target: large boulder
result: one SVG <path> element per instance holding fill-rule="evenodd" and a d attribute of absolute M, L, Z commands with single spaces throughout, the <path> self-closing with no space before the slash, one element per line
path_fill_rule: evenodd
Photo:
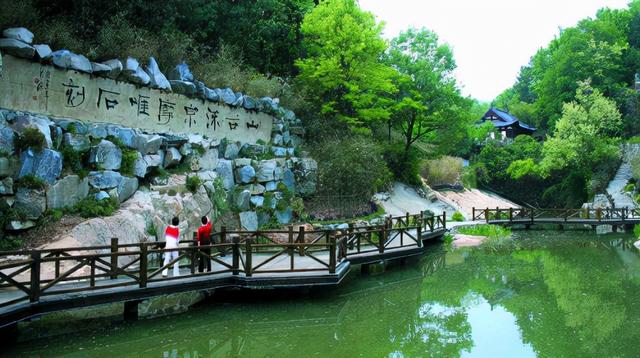
<path fill-rule="evenodd" d="M 194 77 L 190 70 L 188 65 L 184 62 L 182 63 L 177 65 L 168 75 L 168 79 L 171 80 L 187 81 L 192 82 L 194 81 Z"/>
<path fill-rule="evenodd" d="M 279 224 L 285 225 L 291 223 L 292 219 L 292 215 L 293 213 L 291 208 L 287 208 L 283 210 L 276 210 L 274 214 Z"/>
<path fill-rule="evenodd" d="M 43 44 L 39 44 L 37 45 L 33 45 L 35 52 L 36 57 L 41 60 L 47 60 L 51 58 L 52 56 L 52 51 L 49 45 Z"/>
<path fill-rule="evenodd" d="M 123 68 L 122 73 L 125 79 L 135 84 L 142 85 L 144 86 L 149 84 L 151 79 L 149 75 L 144 71 L 137 60 L 131 57 L 128 57 L 125 62 L 124 70 Z"/>
<path fill-rule="evenodd" d="M 123 178 L 120 173 L 112 171 L 91 171 L 88 176 L 89 184 L 93 187 L 97 189 L 108 189 L 115 188 L 119 186 Z"/>
<path fill-rule="evenodd" d="M 29 175 L 35 176 L 52 185 L 60 175 L 62 170 L 62 157 L 59 152 L 48 149 L 44 149 L 42 152 L 38 153 L 30 149 L 22 152 L 21 159 L 22 164 L 18 176 L 23 177 Z"/>
<path fill-rule="evenodd" d="M 256 174 L 255 169 L 251 166 L 247 165 L 236 169 L 236 181 L 239 183 L 243 184 L 247 184 L 253 182 L 256 176 Z"/>
<path fill-rule="evenodd" d="M 0 123 L 0 151 L 2 151 L 9 154 L 13 153 L 14 149 L 14 132 L 11 128 L 4 126 Z"/>
<path fill-rule="evenodd" d="M 33 42 L 34 34 L 26 28 L 22 27 L 16 27 L 10 28 L 5 29 L 2 33 L 4 37 L 18 40 L 28 44 L 30 44 Z"/>
<path fill-rule="evenodd" d="M 88 178 L 80 179 L 80 177 L 76 175 L 69 175 L 56 182 L 55 184 L 49 187 L 46 191 L 46 200 L 48 209 L 57 209 L 72 206 L 83 199 L 88 195 L 89 189 Z"/>
<path fill-rule="evenodd" d="M 19 188 L 17 191 L 13 208 L 19 212 L 26 216 L 26 218 L 34 220 L 40 218 L 46 210 L 46 200 L 44 191 L 39 189 L 35 189 Z"/>
<path fill-rule="evenodd" d="M 95 75 L 105 76 L 111 73 L 111 67 L 107 65 L 101 63 L 91 62 L 92 69 L 92 73 Z"/>
<path fill-rule="evenodd" d="M 6 177 L 11 175 L 12 173 L 11 163 L 8 157 L 0 157 L 0 178 Z"/>
<path fill-rule="evenodd" d="M 234 92 L 229 88 L 224 88 L 226 89 L 216 89 L 218 95 L 221 101 L 222 102 L 228 105 L 232 105 L 237 101 L 236 96 Z"/>
<path fill-rule="evenodd" d="M 199 161 L 200 163 L 200 168 L 203 170 L 214 170 L 217 168 L 218 164 L 218 150 L 216 149 L 207 149 L 203 155 L 201 156 Z"/>
<path fill-rule="evenodd" d="M 7 38 L 0 38 L 0 50 L 9 54 L 19 57 L 30 59 L 34 57 L 35 51 L 34 47 L 21 41 L 15 39 Z"/>
<path fill-rule="evenodd" d="M 225 190 L 230 190 L 233 188 L 234 184 L 233 163 L 230 160 L 220 159 L 217 166 L 215 170 L 221 179 Z"/>
<path fill-rule="evenodd" d="M 117 59 L 112 59 L 104 62 L 101 64 L 108 66 L 111 70 L 105 75 L 109 78 L 113 79 L 117 79 L 122 71 L 123 69 L 123 65 L 121 61 Z"/>
<path fill-rule="evenodd" d="M 78 152 L 85 152 L 91 148 L 91 144 L 90 139 L 86 137 L 81 135 L 76 135 L 69 133 L 65 133 L 63 139 L 63 143 L 68 146 L 69 146 L 74 150 Z"/>
<path fill-rule="evenodd" d="M 295 167 L 294 170 L 295 180 L 297 184 L 297 191 L 300 195 L 304 196 L 308 196 L 313 194 L 316 192 L 318 175 L 318 166 L 316 161 L 310 158 L 302 158 Z"/>
<path fill-rule="evenodd" d="M 240 212 L 239 215 L 241 227 L 245 230 L 250 231 L 256 231 L 258 228 L 258 222 L 257 213 L 254 211 L 246 211 L 244 212 Z"/>
<path fill-rule="evenodd" d="M 53 64 L 60 68 L 76 70 L 82 72 L 88 73 L 92 73 L 92 68 L 91 63 L 85 56 L 81 55 L 75 54 L 67 50 L 58 50 L 51 54 L 53 60 Z"/>
<path fill-rule="evenodd" d="M 165 155 L 164 162 L 163 164 L 165 168 L 168 168 L 176 166 L 181 162 L 182 156 L 180 152 L 177 148 L 171 147 L 169 148 L 168 148 Z"/>
<path fill-rule="evenodd" d="M 255 207 L 262 207 L 264 203 L 264 197 L 262 196 L 252 196 L 251 199 L 251 204 Z"/>
<path fill-rule="evenodd" d="M 256 109 L 257 105 L 256 100 L 253 98 L 249 96 L 244 96 L 243 107 L 248 110 L 252 110 Z"/>
<path fill-rule="evenodd" d="M 109 141 L 105 140 L 101 140 L 99 144 L 91 148 L 91 151 L 89 157 L 89 162 L 96 165 L 98 169 L 103 170 L 116 170 L 120 169 L 122 160 L 122 152 L 116 145 Z"/>
<path fill-rule="evenodd" d="M 125 201 L 131 197 L 137 191 L 139 184 L 138 178 L 122 177 L 122 181 L 120 183 L 117 188 L 117 193 L 119 202 L 121 203 Z"/>
<path fill-rule="evenodd" d="M 206 88 L 205 89 L 204 94 L 206 99 L 213 102 L 217 102 L 221 99 L 220 98 L 218 94 L 214 89 Z"/>
<path fill-rule="evenodd" d="M 160 149 L 164 141 L 163 137 L 158 135 L 136 134 L 133 138 L 133 145 L 137 150 L 143 154 L 157 153 Z"/>
<path fill-rule="evenodd" d="M 14 185 L 13 179 L 10 177 L 8 177 L 1 180 L 0 181 L 0 195 L 13 195 L 14 193 L 13 185 Z M 7 158 L 3 158 L 1 159 L 5 159 Z"/>
<path fill-rule="evenodd" d="M 173 92 L 176 93 L 191 97 L 195 95 L 196 91 L 196 87 L 194 83 L 193 82 L 178 80 L 170 80 L 169 82 Z"/>
<path fill-rule="evenodd" d="M 266 190 L 265 186 L 264 186 L 260 184 L 253 184 L 246 186 L 245 189 L 250 191 L 252 195 L 260 195 L 264 194 L 265 190 Z"/>
<path fill-rule="evenodd" d="M 165 76 L 160 70 L 155 58 L 151 57 L 150 56 L 148 65 L 145 69 L 147 74 L 150 76 L 150 87 L 154 88 L 166 90 L 171 90 L 171 86 L 169 82 Z"/>
<path fill-rule="evenodd" d="M 240 192 L 236 196 L 235 200 L 235 204 L 238 209 L 242 211 L 247 210 L 250 208 L 251 200 L 251 192 L 248 190 L 244 190 Z"/>
<path fill-rule="evenodd" d="M 21 135 L 27 128 L 36 128 L 44 136 L 47 148 L 52 148 L 53 145 L 51 133 L 51 127 L 54 123 L 45 117 L 34 116 L 27 114 L 17 115 L 12 125 L 13 130 Z"/>
<path fill-rule="evenodd" d="M 231 142 L 226 145 L 224 153 L 224 158 L 229 159 L 236 159 L 238 156 L 240 151 L 240 147 L 237 143 L 233 142 Z"/>
<path fill-rule="evenodd" d="M 238 92 L 235 93 L 236 98 L 231 105 L 237 107 L 241 107 L 243 104 L 244 100 L 244 96 L 242 93 Z"/>
<path fill-rule="evenodd" d="M 295 176 L 293 172 L 289 169 L 288 168 L 284 170 L 283 175 L 283 182 L 289 191 L 294 192 L 295 192 L 296 187 Z"/>
<path fill-rule="evenodd" d="M 274 174 L 277 164 L 276 160 L 264 160 L 259 162 L 258 167 L 257 174 L 257 178 L 259 182 L 267 182 L 275 180 Z"/>
<path fill-rule="evenodd" d="M 126 147 L 137 149 L 137 145 L 139 145 L 139 139 L 137 143 L 136 138 L 140 135 L 138 131 L 131 128 L 126 128 L 113 125 L 106 126 L 107 131 L 107 135 L 111 135 L 117 137 Z"/>

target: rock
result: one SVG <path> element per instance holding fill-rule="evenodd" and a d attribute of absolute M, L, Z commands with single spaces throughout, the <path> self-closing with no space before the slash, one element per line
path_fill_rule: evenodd
<path fill-rule="evenodd" d="M 290 133 L 289 131 L 285 131 L 282 136 L 283 136 L 283 144 L 285 145 L 289 145 L 291 140 Z"/>
<path fill-rule="evenodd" d="M 252 160 L 248 158 L 238 158 L 233 161 L 235 167 L 240 167 L 244 166 L 251 165 Z"/>
<path fill-rule="evenodd" d="M 90 124 L 88 130 L 89 137 L 102 139 L 107 137 L 108 133 L 107 130 L 106 125 L 101 123 L 96 123 L 98 124 Z"/>
<path fill-rule="evenodd" d="M 5 228 L 10 231 L 19 231 L 26 230 L 32 228 L 36 226 L 36 222 L 29 220 L 19 221 L 21 220 L 11 220 L 6 226 Z"/>
<path fill-rule="evenodd" d="M 280 134 L 274 134 L 272 137 L 272 144 L 275 146 L 282 146 L 283 144 L 283 136 Z"/>
<path fill-rule="evenodd" d="M 145 85 L 149 84 L 151 79 L 148 74 L 144 71 L 137 60 L 131 57 L 128 57 L 125 62 L 124 68 L 121 73 L 125 79 L 135 84 L 141 85 Z"/>
<path fill-rule="evenodd" d="M 235 99 L 231 105 L 237 107 L 241 107 L 243 104 L 244 100 L 244 96 L 240 92 L 236 92 L 238 93 L 235 93 Z"/>
<path fill-rule="evenodd" d="M 273 181 L 265 183 L 267 184 L 265 188 L 267 192 L 272 192 L 277 190 L 278 188 L 278 183 L 280 182 Z"/>
<path fill-rule="evenodd" d="M 13 130 L 21 135 L 27 128 L 34 128 L 38 129 L 45 139 L 47 148 L 52 148 L 53 144 L 51 135 L 51 131 L 50 126 L 54 124 L 49 119 L 45 117 L 33 116 L 29 114 L 17 115 L 12 126 Z"/>
<path fill-rule="evenodd" d="M 250 231 L 256 231 L 258 228 L 258 222 L 257 213 L 254 211 L 246 211 L 239 214 L 241 227 L 245 230 Z"/>
<path fill-rule="evenodd" d="M 220 159 L 217 166 L 215 170 L 216 172 L 222 180 L 225 190 L 231 190 L 234 185 L 234 181 L 233 166 L 231 160 Z"/>
<path fill-rule="evenodd" d="M 248 143 L 243 145 L 240 151 L 240 156 L 245 157 L 253 157 L 253 158 L 261 156 L 261 155 L 266 153 L 266 149 L 264 145 L 258 144 L 248 144 Z"/>
<path fill-rule="evenodd" d="M 191 155 L 193 152 L 193 150 L 190 143 L 186 143 L 180 147 L 180 154 L 184 156 Z"/>
<path fill-rule="evenodd" d="M 8 28 L 3 31 L 3 36 L 7 38 L 15 39 L 23 42 L 30 45 L 33 41 L 34 36 L 32 32 L 27 29 L 23 27 L 15 27 L 13 28 Z"/>
<path fill-rule="evenodd" d="M 43 190 L 36 189 L 18 188 L 15 198 L 14 209 L 26 216 L 27 219 L 34 220 L 40 218 L 46 210 L 46 198 Z"/>
<path fill-rule="evenodd" d="M 53 64 L 61 68 L 66 69 L 71 69 L 87 73 L 92 73 L 92 68 L 91 63 L 85 56 L 81 55 L 75 54 L 67 50 L 58 50 L 51 54 L 53 60 Z"/>
<path fill-rule="evenodd" d="M 89 157 L 89 163 L 96 164 L 97 168 L 101 170 L 116 170 L 120 169 L 122 158 L 122 152 L 116 145 L 109 141 L 105 140 L 101 140 L 101 142 L 96 146 L 92 147 Z"/>
<path fill-rule="evenodd" d="M 278 105 L 272 98 L 268 97 L 262 97 L 260 100 L 266 108 L 262 108 L 264 109 L 272 111 L 277 111 L 278 109 Z"/>
<path fill-rule="evenodd" d="M 229 88 L 224 88 L 226 89 L 216 89 L 218 95 L 221 101 L 226 104 L 231 105 L 236 101 L 236 96 L 234 92 Z"/>
<path fill-rule="evenodd" d="M 155 186 L 164 186 L 168 185 L 169 181 L 169 177 L 158 177 L 160 176 L 151 178 L 151 184 Z"/>
<path fill-rule="evenodd" d="M 217 168 L 218 164 L 218 150 L 216 149 L 207 149 L 203 155 L 201 156 L 199 161 L 200 163 L 200 168 L 203 170 L 214 170 Z"/>
<path fill-rule="evenodd" d="M 149 168 L 157 167 L 161 167 L 163 163 L 164 159 L 160 154 L 148 154 L 150 155 L 145 155 L 143 158 Z"/>
<path fill-rule="evenodd" d="M 0 180 L 0 195 L 13 195 L 14 193 L 13 184 L 13 178 L 9 177 L 2 180 Z M 5 159 L 7 158 L 2 158 Z"/>
<path fill-rule="evenodd" d="M 264 202 L 264 197 L 262 196 L 252 196 L 251 199 L 251 204 L 255 207 L 262 207 Z"/>
<path fill-rule="evenodd" d="M 164 160 L 164 166 L 165 168 L 169 168 L 175 166 L 176 166 L 181 163 L 180 162 L 182 158 L 182 156 L 178 150 L 178 149 L 172 147 L 167 149 L 166 154 Z"/>
<path fill-rule="evenodd" d="M 282 167 L 282 166 L 279 165 L 275 168 L 274 173 L 274 179 L 277 181 L 279 181 L 283 179 L 284 175 L 284 171 Z"/>
<path fill-rule="evenodd" d="M 235 159 L 237 158 L 240 151 L 240 147 L 234 142 L 230 142 L 232 143 L 227 143 L 224 153 L 224 158 L 229 159 Z"/>
<path fill-rule="evenodd" d="M 95 75 L 107 75 L 112 72 L 112 68 L 109 66 L 101 63 L 91 62 L 92 72 Z"/>
<path fill-rule="evenodd" d="M 285 225 L 291 223 L 292 219 L 292 210 L 291 208 L 287 208 L 281 211 L 277 209 L 274 214 L 276 218 L 279 223 Z"/>
<path fill-rule="evenodd" d="M 285 169 L 283 175 L 283 182 L 289 191 L 294 192 L 295 192 L 295 186 L 296 186 L 294 173 L 289 169 Z"/>
<path fill-rule="evenodd" d="M 4 126 L 0 123 L 0 151 L 10 154 L 14 152 L 14 132 L 11 128 Z"/>
<path fill-rule="evenodd" d="M 204 94 L 206 99 L 213 102 L 217 102 L 221 99 L 220 98 L 218 94 L 215 90 L 209 88 L 205 88 L 205 90 Z"/>
<path fill-rule="evenodd" d="M 201 98 L 205 99 L 206 97 L 205 93 L 206 91 L 206 87 L 204 83 L 200 81 L 195 80 L 194 83 L 196 89 L 195 94 L 195 96 Z"/>
<path fill-rule="evenodd" d="M 287 155 L 291 156 L 295 156 L 295 148 L 291 147 L 287 147 L 289 148 L 285 148 L 286 150 Z"/>
<path fill-rule="evenodd" d="M 265 188 L 263 185 L 259 184 L 252 184 L 247 186 L 246 185 L 245 189 L 250 191 L 252 195 L 260 195 L 264 194 L 265 190 Z"/>
<path fill-rule="evenodd" d="M 295 179 L 297 186 L 298 193 L 303 196 L 308 196 L 313 194 L 316 192 L 317 182 L 317 178 L 318 166 L 316 161 L 310 158 L 302 158 L 294 171 Z"/>
<path fill-rule="evenodd" d="M 251 110 L 256 109 L 257 104 L 255 99 L 249 96 L 244 96 L 244 98 L 243 107 L 248 110 Z"/>
<path fill-rule="evenodd" d="M 112 171 L 91 171 L 88 176 L 89 184 L 93 187 L 99 189 L 108 189 L 115 188 L 119 186 L 123 178 L 120 173 Z"/>
<path fill-rule="evenodd" d="M 251 194 L 249 190 L 244 190 L 240 192 L 236 195 L 235 202 L 237 208 L 242 211 L 247 210 L 250 208 L 251 198 Z"/>
<path fill-rule="evenodd" d="M 259 227 L 261 227 L 267 225 L 271 220 L 271 216 L 268 212 L 264 211 L 261 211 L 257 213 Z"/>
<path fill-rule="evenodd" d="M 105 200 L 110 198 L 110 196 L 107 192 L 103 191 L 99 191 L 99 192 L 94 195 L 96 196 L 94 196 L 97 201 L 100 201 Z"/>
<path fill-rule="evenodd" d="M 108 66 L 111 70 L 105 75 L 109 78 L 113 79 L 117 79 L 122 71 L 123 70 L 123 66 L 121 61 L 117 59 L 112 59 L 104 62 L 101 64 Z"/>
<path fill-rule="evenodd" d="M 35 52 L 36 57 L 41 60 L 47 60 L 51 58 L 52 56 L 52 51 L 49 45 L 43 44 L 39 44 L 37 45 L 33 45 Z"/>
<path fill-rule="evenodd" d="M 294 112 L 290 110 L 286 110 L 284 115 L 284 119 L 290 122 L 294 121 L 295 119 L 295 114 Z"/>
<path fill-rule="evenodd" d="M 274 155 L 278 157 L 284 157 L 287 155 L 287 151 L 286 148 L 277 146 L 274 146 L 271 148 Z"/>
<path fill-rule="evenodd" d="M 0 178 L 6 177 L 11 175 L 12 173 L 10 162 L 8 158 L 4 157 L 0 157 Z"/>
<path fill-rule="evenodd" d="M 169 73 L 168 78 L 170 80 L 187 81 L 191 82 L 195 80 L 188 66 L 184 61 L 183 63 L 179 64 Z"/>
<path fill-rule="evenodd" d="M 259 182 L 267 182 L 275 180 L 274 174 L 277 164 L 275 160 L 264 160 L 259 162 L 258 167 L 257 174 L 257 178 Z"/>
<path fill-rule="evenodd" d="M 53 118 L 52 120 L 55 124 L 66 132 L 71 132 L 73 127 L 75 134 L 81 135 L 85 135 L 89 133 L 87 124 L 78 120 L 62 118 L 62 119 Z"/>
<path fill-rule="evenodd" d="M 157 135 L 137 134 L 134 135 L 132 140 L 134 148 L 138 150 L 140 153 L 144 154 L 157 153 L 160 149 L 164 141 L 164 137 Z"/>
<path fill-rule="evenodd" d="M 117 188 L 118 199 L 120 203 L 122 203 L 131 197 L 137 191 L 139 184 L 138 178 L 122 177 L 122 181 L 120 183 Z"/>
<path fill-rule="evenodd" d="M 134 169 L 133 171 L 135 176 L 139 178 L 144 178 L 149 171 L 149 168 L 147 163 L 139 152 L 136 152 L 137 159 L 134 162 Z"/>
<path fill-rule="evenodd" d="M 54 183 L 61 173 L 62 169 L 62 158 L 60 153 L 49 149 L 45 149 L 40 153 L 36 153 L 31 148 L 22 153 L 21 158 L 22 165 L 19 172 L 18 176 L 23 177 L 29 175 L 35 176 L 50 184 Z"/>
<path fill-rule="evenodd" d="M 192 97 L 195 95 L 196 91 L 196 87 L 194 83 L 186 81 L 178 80 L 170 80 L 169 82 L 173 92 L 175 93 L 182 94 L 186 96 Z"/>
<path fill-rule="evenodd" d="M 49 187 L 46 191 L 46 201 L 48 209 L 57 209 L 72 206 L 86 197 L 89 191 L 88 178 L 80 179 L 80 177 L 76 175 L 69 175 L 56 182 L 55 184 Z"/>
<path fill-rule="evenodd" d="M 77 152 L 85 152 L 91 148 L 91 142 L 87 137 L 79 135 L 74 135 L 70 133 L 65 133 L 63 139 L 63 143 L 71 148 Z"/>
<path fill-rule="evenodd" d="M 140 135 L 137 131 L 131 128 L 125 128 L 111 125 L 106 127 L 108 135 L 112 135 L 119 139 L 123 144 L 129 148 L 137 149 L 136 143 L 137 144 L 140 142 L 136 142 L 136 137 Z"/>
<path fill-rule="evenodd" d="M 148 65 L 145 69 L 150 78 L 150 87 L 165 90 L 172 90 L 171 86 L 169 82 L 165 76 L 160 70 L 155 58 L 151 57 L 150 56 Z"/>
<path fill-rule="evenodd" d="M 215 171 L 211 170 L 203 170 L 205 171 L 200 171 L 195 174 L 204 182 L 211 182 L 218 178 L 218 174 Z"/>
<path fill-rule="evenodd" d="M 35 53 L 35 48 L 25 43 L 15 39 L 5 38 L 0 38 L 0 50 L 9 54 L 19 57 L 29 59 L 33 58 Z"/>
<path fill-rule="evenodd" d="M 188 165 L 188 166 L 191 170 L 192 171 L 199 171 L 200 169 L 200 160 L 198 156 L 194 155 L 189 155 L 185 160 L 187 161 Z"/>
<path fill-rule="evenodd" d="M 239 183 L 246 184 L 250 183 L 254 180 L 256 175 L 255 170 L 252 166 L 243 166 L 243 167 L 236 169 L 236 181 Z"/>

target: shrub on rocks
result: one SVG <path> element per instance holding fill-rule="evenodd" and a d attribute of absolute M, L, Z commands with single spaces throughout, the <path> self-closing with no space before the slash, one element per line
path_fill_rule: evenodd
<path fill-rule="evenodd" d="M 14 141 L 15 148 L 20 151 L 24 151 L 30 148 L 39 154 L 47 145 L 45 136 L 36 128 L 32 127 L 28 127 L 23 130 L 21 134 L 16 134 Z"/>
<path fill-rule="evenodd" d="M 91 195 L 86 198 L 82 200 L 75 205 L 67 211 L 69 212 L 78 214 L 84 218 L 88 218 L 106 216 L 112 216 L 119 207 L 119 204 L 117 199 L 110 197 L 103 200 L 98 200 L 95 196 Z"/>
<path fill-rule="evenodd" d="M 186 187 L 191 193 L 195 193 L 202 184 L 201 178 L 196 175 L 194 175 L 192 176 L 187 177 L 186 182 Z"/>

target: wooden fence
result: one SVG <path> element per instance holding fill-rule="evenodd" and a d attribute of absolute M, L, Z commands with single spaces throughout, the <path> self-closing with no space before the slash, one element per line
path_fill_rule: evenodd
<path fill-rule="evenodd" d="M 549 209 L 527 208 L 488 208 L 482 209 L 472 208 L 472 216 L 474 221 L 497 222 L 523 222 L 528 221 L 532 223 L 548 221 L 567 222 L 573 221 L 588 222 L 598 222 L 609 221 L 620 222 L 640 220 L 640 210 L 636 209 L 622 208 L 590 208 L 568 209 Z"/>

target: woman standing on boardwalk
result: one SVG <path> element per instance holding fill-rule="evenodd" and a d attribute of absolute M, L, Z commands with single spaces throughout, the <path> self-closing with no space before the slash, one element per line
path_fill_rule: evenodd
<path fill-rule="evenodd" d="M 166 244 L 165 249 L 175 249 L 175 250 L 164 252 L 164 262 L 163 266 L 165 266 L 171 262 L 171 260 L 175 260 L 179 257 L 178 246 L 180 238 L 179 221 L 178 217 L 174 217 L 171 224 L 166 228 L 165 233 L 165 240 Z M 175 261 L 173 268 L 173 276 L 179 276 L 179 261 Z M 168 275 L 168 268 L 165 268 L 162 273 L 162 276 L 165 277 Z"/>
<path fill-rule="evenodd" d="M 211 222 L 205 215 L 201 219 L 202 224 L 199 228 L 197 234 L 197 246 L 207 246 L 211 244 L 211 233 L 212 227 Z M 211 270 L 211 250 L 210 246 L 205 248 L 200 248 L 199 267 L 199 272 L 203 272 L 205 263 L 207 267 L 207 271 L 210 272 Z"/>

